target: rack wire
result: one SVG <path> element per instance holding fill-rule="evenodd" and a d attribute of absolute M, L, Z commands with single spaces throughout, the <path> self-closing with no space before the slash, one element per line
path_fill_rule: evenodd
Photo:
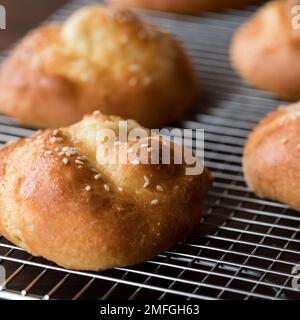
<path fill-rule="evenodd" d="M 151 299 L 155 300 L 242 299 L 300 299 L 300 291 L 292 287 L 292 269 L 299 264 L 300 242 L 300 215 L 282 204 L 257 198 L 249 190 L 244 181 L 241 165 L 241 158 L 244 142 L 251 129 L 264 115 L 284 102 L 273 99 L 269 94 L 247 87 L 235 74 L 229 64 L 228 49 L 231 37 L 236 28 L 253 14 L 257 7 L 250 6 L 242 10 L 229 10 L 223 13 L 211 13 L 201 17 L 192 17 L 141 11 L 156 25 L 166 28 L 180 40 L 190 53 L 202 83 L 202 96 L 197 111 L 180 124 L 180 128 L 200 128 L 205 130 L 205 148 L 206 166 L 212 170 L 215 179 L 214 186 L 205 203 L 203 219 L 199 227 L 189 238 L 172 249 L 161 254 L 146 263 L 126 268 L 117 268 L 100 273 L 80 272 L 63 269 L 41 258 L 34 257 L 0 237 L 0 265 L 4 266 L 7 272 L 7 278 L 0 288 L 0 298 L 11 299 L 99 299 L 134 300 Z M 8 117 L 0 115 L 0 142 L 3 143 L 33 134 L 32 130 L 18 126 Z M 69 3 L 56 13 L 51 19 L 62 20 L 80 6 L 91 3 L 91 0 L 76 0 Z"/>

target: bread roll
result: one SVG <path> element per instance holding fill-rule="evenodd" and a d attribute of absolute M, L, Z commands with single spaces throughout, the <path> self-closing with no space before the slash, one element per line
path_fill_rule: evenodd
<path fill-rule="evenodd" d="M 202 202 L 212 182 L 209 171 L 205 169 L 201 175 L 189 176 L 185 174 L 185 164 L 152 164 L 140 164 L 133 161 L 121 164 L 111 161 L 111 154 L 107 152 L 102 134 L 103 130 L 112 130 L 115 134 L 119 133 L 119 118 L 95 114 L 72 126 L 56 130 L 48 129 L 33 136 L 5 146 L 0 152 L 0 233 L 12 242 L 36 256 L 41 256 L 64 267 L 80 270 L 102 270 L 118 266 L 126 266 L 142 262 L 175 245 L 178 241 L 184 240 L 200 223 Z M 137 140 L 130 140 L 127 144 L 124 140 L 113 143 L 114 148 L 123 148 L 126 155 L 133 151 L 129 149 L 136 145 Z M 143 137 L 139 142 L 139 150 L 146 147 L 146 154 L 152 154 L 151 147 L 154 138 Z M 129 129 L 143 129 L 134 121 L 127 121 Z M 175 146 L 171 142 L 171 150 Z"/>
<path fill-rule="evenodd" d="M 239 29 L 233 39 L 231 50 L 231 59 L 233 65 L 243 78 L 247 80 L 252 85 L 261 89 L 273 92 L 277 97 L 288 100 L 298 100 L 300 97 L 300 31 L 293 28 L 293 19 L 294 19 L 292 7 L 300 1 L 275 0 L 267 4 L 248 22 Z"/>
<path fill-rule="evenodd" d="M 197 78 L 190 60 L 182 47 L 171 35 L 144 22 L 135 14 L 125 9 L 97 6 L 83 8 L 76 12 L 62 24 L 44 25 L 27 35 L 4 62 L 0 70 L 0 111 L 16 118 L 18 122 L 35 127 L 57 127 L 69 125 L 81 119 L 83 115 L 99 109 L 106 114 L 115 114 L 128 119 L 135 119 L 145 126 L 156 128 L 181 119 L 196 103 L 199 91 Z"/>
<path fill-rule="evenodd" d="M 110 0 L 110 2 L 120 5 L 128 5 L 142 8 L 172 12 L 184 14 L 190 14 L 195 15 L 207 11 L 214 11 L 221 10 L 227 8 L 234 7 L 238 7 L 247 4 L 257 2 L 257 0 L 195 0 Z"/>
<path fill-rule="evenodd" d="M 244 153 L 243 164 L 245 177 L 249 187 L 261 197 L 271 199 L 282 202 L 299 211 L 300 211 L 300 165 L 300 103 L 296 103 L 288 107 L 280 108 L 266 117 L 254 130 L 251 134 L 247 142 Z"/>

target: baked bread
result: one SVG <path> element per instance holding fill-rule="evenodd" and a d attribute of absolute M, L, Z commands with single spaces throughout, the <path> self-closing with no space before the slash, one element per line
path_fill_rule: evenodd
<path fill-rule="evenodd" d="M 251 134 L 245 147 L 243 162 L 244 172 L 245 178 L 250 188 L 263 198 L 267 198 L 282 202 L 295 209 L 300 211 L 300 199 L 299 195 L 300 191 L 300 102 L 287 107 L 280 108 L 266 117 L 254 130 Z"/>
<path fill-rule="evenodd" d="M 148 164 L 137 163 L 132 160 L 127 163 L 113 162 L 103 134 L 107 129 L 119 135 L 120 118 L 95 114 L 70 127 L 41 131 L 32 137 L 8 145 L 0 150 L 0 233 L 12 242 L 36 256 L 42 256 L 64 267 L 81 270 L 102 270 L 118 266 L 126 266 L 142 262 L 175 245 L 178 241 L 183 240 L 196 228 L 200 221 L 202 201 L 212 183 L 210 172 L 206 169 L 199 175 L 189 176 L 185 174 L 186 164 L 180 164 Z M 151 150 L 155 137 L 150 138 L 146 136 L 139 140 L 119 141 L 113 142 L 114 150 L 125 150 L 125 157 L 132 153 L 131 148 L 138 146 L 137 151 L 145 148 L 147 156 L 153 153 L 155 149 Z M 129 131 L 143 129 L 134 120 L 127 121 Z M 165 138 L 158 143 L 160 150 L 165 144 Z M 171 150 L 175 146 L 171 142 Z"/>
<path fill-rule="evenodd" d="M 135 119 L 145 126 L 156 128 L 181 119 L 196 103 L 199 91 L 198 81 L 190 60 L 182 47 L 171 35 L 144 22 L 135 14 L 125 9 L 99 6 L 81 8 L 62 24 L 44 25 L 32 32 L 21 42 L 4 62 L 0 70 L 0 111 L 16 118 L 18 122 L 35 127 L 57 127 L 69 125 L 78 121 L 86 114 L 98 109 L 107 114 L 115 114 L 128 119 Z"/>
<path fill-rule="evenodd" d="M 110 0 L 110 2 L 120 5 L 126 5 L 155 10 L 166 11 L 184 14 L 190 14 L 194 15 L 199 14 L 206 11 L 215 11 L 222 10 L 226 8 L 234 7 L 238 7 L 247 4 L 257 2 L 257 0 L 194 0 Z"/>
<path fill-rule="evenodd" d="M 278 97 L 287 100 L 298 100 L 300 97 L 300 31 L 293 28 L 293 13 L 292 9 L 295 4 L 300 4 L 299 1 L 276 0 L 266 4 L 253 18 L 239 29 L 233 39 L 231 47 L 231 56 L 232 64 L 242 77 L 255 87 L 272 92 Z"/>

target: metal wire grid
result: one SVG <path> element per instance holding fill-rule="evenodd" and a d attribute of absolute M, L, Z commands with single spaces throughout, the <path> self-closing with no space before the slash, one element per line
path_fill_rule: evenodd
<path fill-rule="evenodd" d="M 245 139 L 252 127 L 266 114 L 282 103 L 273 99 L 267 94 L 250 88 L 243 84 L 230 67 L 228 60 L 228 47 L 233 31 L 253 13 L 256 7 L 251 6 L 242 11 L 232 10 L 222 14 L 211 14 L 196 18 L 163 14 L 146 13 L 153 23 L 168 29 L 181 40 L 192 56 L 202 82 L 203 96 L 197 112 L 180 124 L 182 128 L 205 128 L 205 150 L 206 164 L 213 172 L 215 179 L 214 187 L 205 204 L 202 222 L 198 229 L 187 241 L 143 264 L 128 268 L 118 268 L 99 273 L 81 272 L 66 270 L 40 258 L 33 257 L 21 249 L 16 247 L 4 239 L 0 237 L 0 263 L 7 270 L 7 279 L 0 288 L 0 298 L 12 299 L 16 298 L 37 299 L 150 299 L 162 300 L 173 299 L 189 300 L 200 299 L 300 299 L 300 291 L 292 288 L 292 269 L 299 262 L 300 242 L 299 230 L 300 218 L 298 213 L 288 209 L 285 205 L 256 198 L 245 185 L 241 167 L 241 156 Z M 0 116 L 0 139 L 1 143 L 27 136 L 34 132 L 30 129 L 19 127 L 8 117 Z M 76 0 L 67 5 L 54 15 L 53 19 L 58 20 L 63 19 L 80 6 L 85 4 L 89 4 L 91 0 Z"/>

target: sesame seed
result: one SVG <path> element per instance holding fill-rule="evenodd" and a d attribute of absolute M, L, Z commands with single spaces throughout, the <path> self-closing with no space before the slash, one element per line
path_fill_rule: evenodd
<path fill-rule="evenodd" d="M 147 188 L 149 185 L 150 184 L 149 181 L 146 181 L 143 186 L 143 188 Z"/>
<path fill-rule="evenodd" d="M 160 202 L 156 199 L 155 199 L 151 201 L 151 205 L 156 205 Z"/>
<path fill-rule="evenodd" d="M 56 142 L 56 138 L 55 137 L 51 137 L 49 141 L 51 144 L 52 144 Z"/>
<path fill-rule="evenodd" d="M 64 156 L 66 154 L 63 152 L 59 152 L 58 155 L 60 156 Z"/>
<path fill-rule="evenodd" d="M 110 191 L 110 186 L 108 184 L 104 184 L 104 186 L 103 186 L 106 191 Z"/>
<path fill-rule="evenodd" d="M 282 138 L 280 141 L 281 144 L 286 144 L 288 140 L 286 138 Z"/>
<path fill-rule="evenodd" d="M 80 165 L 81 166 L 77 166 L 78 169 L 80 169 L 84 167 Z"/>
<path fill-rule="evenodd" d="M 98 110 L 97 110 L 93 112 L 93 116 L 97 116 L 101 114 L 102 113 Z"/>
<path fill-rule="evenodd" d="M 144 85 L 146 85 L 146 86 L 150 84 L 152 81 L 153 80 L 149 77 L 145 77 L 143 80 Z"/>
<path fill-rule="evenodd" d="M 55 149 L 56 153 L 57 152 L 60 150 L 57 146 Z"/>
<path fill-rule="evenodd" d="M 145 182 L 149 182 L 150 181 L 148 176 L 144 176 L 144 178 Z"/>
<path fill-rule="evenodd" d="M 130 78 L 128 84 L 129 82 L 129 86 L 133 87 L 137 85 L 137 79 L 135 78 Z"/>
<path fill-rule="evenodd" d="M 129 66 L 128 70 L 133 73 L 139 72 L 141 71 L 141 67 L 137 64 L 133 64 Z"/>
<path fill-rule="evenodd" d="M 101 178 L 101 174 L 98 174 L 94 176 L 95 181 L 96 180 L 99 180 Z"/>
<path fill-rule="evenodd" d="M 56 137 L 56 142 L 62 142 L 63 140 L 63 138 L 59 137 L 57 139 Z"/>
<path fill-rule="evenodd" d="M 82 156 L 78 156 L 77 159 L 83 161 L 87 160 L 86 159 L 86 157 Z"/>
<path fill-rule="evenodd" d="M 55 136 L 60 132 L 58 131 L 60 130 L 56 129 L 54 130 L 53 131 L 53 135 Z"/>
<path fill-rule="evenodd" d="M 85 190 L 88 192 L 92 190 L 91 186 L 87 185 L 89 186 L 86 186 Z"/>
<path fill-rule="evenodd" d="M 131 162 L 131 164 L 135 165 L 139 165 L 140 163 L 141 162 L 137 159 L 133 159 Z"/>
<path fill-rule="evenodd" d="M 45 151 L 44 154 L 46 156 L 52 155 L 52 151 Z"/>
<path fill-rule="evenodd" d="M 157 185 L 156 188 L 158 191 L 163 192 L 164 191 L 161 185 Z"/>
<path fill-rule="evenodd" d="M 69 159 L 65 158 L 63 158 L 62 161 L 64 164 L 68 164 L 69 163 Z"/>
<path fill-rule="evenodd" d="M 80 160 L 75 160 L 75 163 L 79 165 L 85 165 L 83 164 L 85 163 Z"/>
<path fill-rule="evenodd" d="M 121 192 L 123 192 L 123 188 L 122 187 L 118 187 L 118 190 Z"/>

